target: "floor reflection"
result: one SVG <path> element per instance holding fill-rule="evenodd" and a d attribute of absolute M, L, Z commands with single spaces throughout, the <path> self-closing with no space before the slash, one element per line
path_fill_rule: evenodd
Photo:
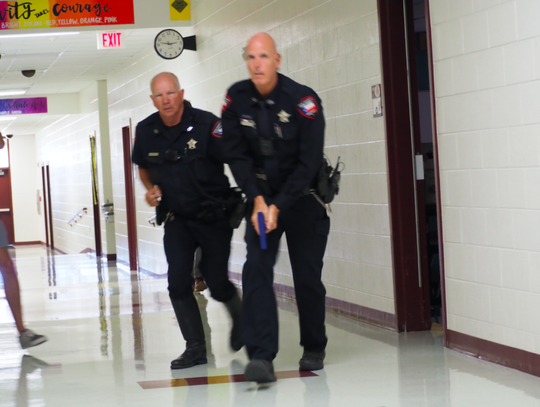
<path fill-rule="evenodd" d="M 35 397 L 29 395 L 29 389 L 33 390 L 40 386 L 33 384 L 35 382 L 42 382 L 42 371 L 49 369 L 54 369 L 61 370 L 61 365 L 52 365 L 36 357 L 24 354 L 21 359 L 20 370 L 16 394 L 16 401 L 15 406 L 20 407 L 28 407 L 36 404 L 31 400 Z"/>
<path fill-rule="evenodd" d="M 101 267 L 101 263 L 97 263 L 98 289 L 98 298 L 99 316 L 101 336 L 101 352 L 103 356 L 108 356 L 108 341 L 109 337 L 108 332 L 107 314 L 107 310 L 105 294 L 105 287 L 103 275 L 103 268 Z"/>
<path fill-rule="evenodd" d="M 46 344 L 26 351 L 20 349 L 11 315 L 0 292 L 0 406 L 102 407 L 127 405 L 131 407 L 152 406 L 284 406 L 325 407 L 333 405 L 363 407 L 462 407 L 479 406 L 502 407 L 512 406 L 531 407 L 540 405 L 540 378 L 462 355 L 444 348 L 442 331 L 398 334 L 337 315 L 327 314 L 329 342 L 325 369 L 310 377 L 284 378 L 298 373 L 298 361 L 301 355 L 296 308 L 292 303 L 280 299 L 280 351 L 275 361 L 275 371 L 284 376 L 274 385 L 259 387 L 241 380 L 247 358 L 244 351 L 233 353 L 228 349 L 230 322 L 223 305 L 211 299 L 208 292 L 195 294 L 200 308 L 207 340 L 209 364 L 171 372 L 169 362 L 184 351 L 184 342 L 168 297 L 166 280 L 128 271 L 111 263 L 100 263 L 90 255 L 60 255 L 51 257 L 43 247 L 15 248 L 15 259 L 21 282 L 24 312 L 29 326 L 51 338 Z M 158 383 L 161 387 L 145 390 L 140 383 Z"/>
<path fill-rule="evenodd" d="M 145 354 L 144 331 L 142 315 L 143 313 L 143 305 L 140 281 L 138 277 L 137 273 L 131 273 L 131 290 L 132 322 L 134 342 L 134 354 L 135 366 L 138 371 L 145 371 Z"/>

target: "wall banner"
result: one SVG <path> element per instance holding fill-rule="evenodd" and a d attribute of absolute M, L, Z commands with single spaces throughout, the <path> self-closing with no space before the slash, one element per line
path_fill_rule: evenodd
<path fill-rule="evenodd" d="M 0 1 L 0 30 L 39 28 L 72 27 L 121 24 L 134 24 L 134 11 L 133 0 L 25 0 L 21 1 Z"/>
<path fill-rule="evenodd" d="M 38 97 L 36 98 L 29 98 L 7 99 L 0 99 L 0 116 L 10 115 L 27 114 L 46 113 L 48 112 L 47 105 L 47 97 Z"/>

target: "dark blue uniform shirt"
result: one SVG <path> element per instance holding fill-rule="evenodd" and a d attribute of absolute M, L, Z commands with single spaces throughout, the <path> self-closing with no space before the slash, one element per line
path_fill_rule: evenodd
<path fill-rule="evenodd" d="M 152 182 L 160 187 L 163 196 L 160 207 L 177 215 L 192 219 L 200 211 L 202 202 L 207 199 L 196 187 L 193 180 L 193 176 L 203 191 L 217 198 L 228 196 L 230 189 L 229 180 L 224 173 L 221 120 L 211 113 L 194 108 L 185 105 L 181 121 L 177 126 L 166 127 L 157 112 L 140 122 L 136 129 L 136 137 L 132 154 L 132 161 L 139 166 L 150 171 Z"/>
<path fill-rule="evenodd" d="M 325 122 L 320 97 L 310 88 L 300 84 L 279 73 L 277 85 L 267 98 L 263 99 L 250 80 L 244 80 L 233 85 L 228 91 L 223 105 L 222 120 L 227 161 L 239 186 L 251 201 L 258 195 L 264 195 L 268 204 L 274 204 L 281 210 L 286 209 L 307 193 L 312 186 L 322 162 L 324 143 Z M 260 178 L 266 177 L 271 190 L 270 194 L 264 192 L 257 178 L 257 172 Z"/>

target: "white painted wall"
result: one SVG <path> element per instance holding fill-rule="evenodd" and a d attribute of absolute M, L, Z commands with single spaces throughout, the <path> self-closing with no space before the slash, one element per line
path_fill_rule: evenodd
<path fill-rule="evenodd" d="M 90 103 L 97 99 L 97 84 L 85 89 L 78 95 L 82 113 L 66 115 L 60 120 L 37 134 L 36 138 L 37 152 L 37 160 L 41 165 L 49 163 L 51 180 L 51 204 L 53 216 L 54 243 L 56 248 L 68 254 L 79 253 L 87 249 L 95 249 L 95 243 L 92 204 L 93 206 L 91 179 L 91 160 L 89 136 L 95 133 L 99 139 L 99 119 L 97 102 Z M 72 226 L 68 226 L 68 222 L 81 208 L 87 208 L 87 213 Z"/>
<path fill-rule="evenodd" d="M 197 107 L 219 114 L 225 91 L 234 82 L 248 77 L 242 57 L 242 49 L 250 36 L 258 31 L 268 31 L 275 39 L 283 58 L 282 73 L 314 88 L 322 98 L 327 120 L 326 151 L 334 163 L 339 155 L 346 164 L 341 192 L 333 205 L 332 226 L 323 275 L 329 296 L 393 314 L 394 306 L 386 165 L 384 118 L 373 119 L 371 109 L 371 86 L 381 82 L 377 5 L 375 0 L 256 1 L 250 0 L 223 2 L 216 0 L 204 0 L 192 3 L 193 33 L 183 31 L 183 35 L 197 34 L 198 52 L 185 51 L 179 59 L 168 61 L 158 58 L 150 47 L 108 78 L 113 176 L 118 258 L 128 262 L 121 129 L 129 118 L 133 125 L 155 111 L 149 96 L 149 81 L 159 71 L 172 71 L 179 76 L 186 97 Z M 154 212 L 144 201 L 144 187 L 137 181 L 137 208 L 140 266 L 155 273 L 165 273 L 167 268 L 162 245 L 162 228 L 152 228 L 146 221 Z M 242 228 L 234 234 L 231 270 L 240 272 L 245 256 Z M 284 238 L 281 255 L 276 269 L 275 282 L 293 285 Z"/>
<path fill-rule="evenodd" d="M 540 5 L 537 0 L 438 0 L 430 2 L 433 37 L 437 123 L 441 174 L 448 322 L 449 329 L 498 343 L 540 354 L 540 180 Z"/>
<path fill-rule="evenodd" d="M 41 171 L 37 164 L 35 137 L 34 135 L 17 135 L 10 139 L 10 156 L 11 176 L 15 242 L 17 243 L 42 241 L 42 235 L 44 235 L 44 223 L 41 219 L 40 213 L 42 213 L 41 203 L 38 203 L 38 190 L 41 191 Z"/>

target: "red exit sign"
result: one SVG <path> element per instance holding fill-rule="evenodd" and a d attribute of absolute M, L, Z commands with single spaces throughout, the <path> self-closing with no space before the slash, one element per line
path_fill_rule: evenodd
<path fill-rule="evenodd" d="M 118 31 L 108 31 L 104 32 L 97 32 L 98 39 L 97 37 L 98 43 L 98 49 L 112 49 L 123 48 L 124 37 L 122 32 Z"/>

